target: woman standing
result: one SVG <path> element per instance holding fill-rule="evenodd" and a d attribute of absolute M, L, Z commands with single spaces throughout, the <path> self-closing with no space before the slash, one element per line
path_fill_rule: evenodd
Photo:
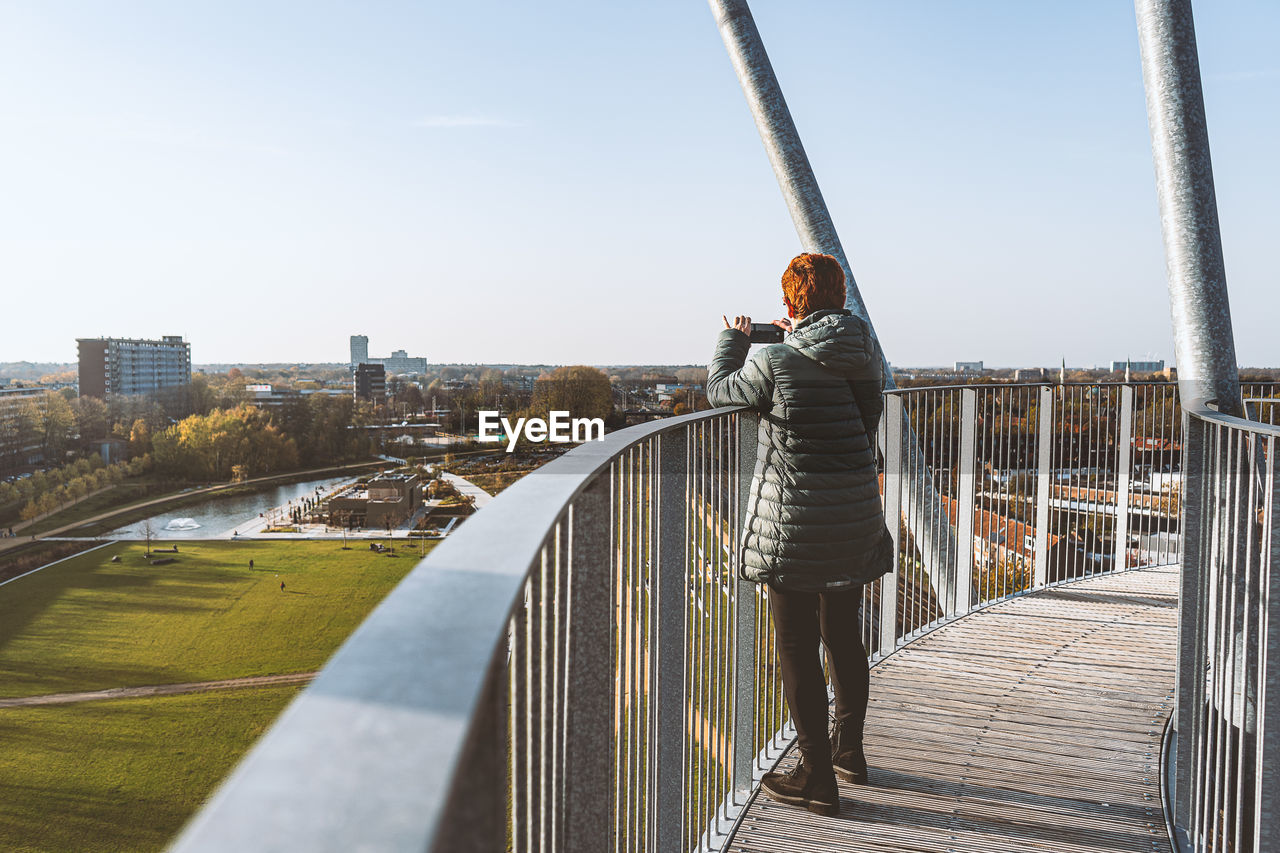
<path fill-rule="evenodd" d="M 800 761 L 790 773 L 766 773 L 760 788 L 771 798 L 828 816 L 839 812 L 836 777 L 865 784 L 868 773 L 861 743 L 869 680 L 867 656 L 860 637 L 861 586 L 893 568 L 893 549 L 881 506 L 875 455 L 875 431 L 882 412 L 882 360 L 866 322 L 845 310 L 845 277 L 837 261 L 829 255 L 803 254 L 792 260 L 781 279 L 788 319 L 774 321 L 787 333 L 783 342 L 761 348 L 748 360 L 751 319 L 741 315 L 720 334 L 707 381 L 707 397 L 712 406 L 747 406 L 760 412 L 757 457 L 743 531 L 741 562 L 743 577 L 768 586 L 785 694 L 796 729 Z M 817 645 L 825 645 L 835 698 L 835 730 L 829 738 L 827 688 Z"/>

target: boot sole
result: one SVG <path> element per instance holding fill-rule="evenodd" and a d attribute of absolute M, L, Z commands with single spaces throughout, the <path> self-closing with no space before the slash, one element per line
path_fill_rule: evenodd
<path fill-rule="evenodd" d="M 835 765 L 834 770 L 838 778 L 844 781 L 849 782 L 854 784 L 865 785 L 869 784 L 868 773 L 857 773 L 847 770 Z"/>
<path fill-rule="evenodd" d="M 767 796 L 777 802 L 787 805 L 797 806 L 822 816 L 832 817 L 839 814 L 839 804 L 817 802 L 800 797 L 789 796 L 776 793 L 767 788 L 762 786 L 760 790 Z"/>

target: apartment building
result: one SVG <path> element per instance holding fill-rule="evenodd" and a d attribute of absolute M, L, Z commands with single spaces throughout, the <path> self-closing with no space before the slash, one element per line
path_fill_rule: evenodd
<path fill-rule="evenodd" d="M 129 395 L 152 394 L 167 389 L 189 386 L 191 382 L 191 366 L 190 345 L 179 336 L 165 336 L 158 340 L 103 338 L 77 338 L 79 358 L 79 388 L 81 396 L 91 396 L 103 399 L 110 395 Z"/>

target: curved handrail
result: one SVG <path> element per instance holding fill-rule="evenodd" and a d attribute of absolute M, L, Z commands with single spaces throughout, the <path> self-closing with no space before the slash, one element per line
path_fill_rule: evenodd
<path fill-rule="evenodd" d="M 621 455 L 650 438 L 740 411 L 724 407 L 637 425 L 577 447 L 510 486 L 423 559 L 337 651 L 312 684 L 297 697 L 177 839 L 174 851 L 427 849 L 438 830 L 490 672 L 507 648 L 506 631 L 534 559 L 571 503 Z"/>
<path fill-rule="evenodd" d="M 176 850 L 501 849 L 509 824 L 521 828 L 515 849 L 602 849 L 614 830 L 634 840 L 637 849 L 721 849 L 761 774 L 780 756 L 790 737 L 772 659 L 767 603 L 754 584 L 736 581 L 735 553 L 756 439 L 749 411 L 726 408 L 641 424 L 582 445 L 512 485 L 429 554 L 367 619 L 239 766 L 176 841 Z M 863 589 L 864 643 L 877 661 L 951 619 L 1050 583 L 1049 478 L 1055 466 L 1106 455 L 1117 490 L 1077 513 L 1110 513 L 1119 522 L 1112 568 L 1125 568 L 1135 388 L 1107 382 L 1096 386 L 928 386 L 889 393 L 884 426 L 885 499 L 897 543 L 899 570 Z M 1019 481 L 1024 514 L 1034 512 L 1036 566 L 1020 559 L 1010 578 L 999 578 L 1009 554 L 982 553 L 984 514 L 1015 497 L 1012 486 L 984 496 L 983 465 L 1029 465 L 1039 473 L 1031 488 Z M 923 516 L 910 490 L 935 481 L 961 550 L 943 565 L 925 566 L 920 525 L 948 524 L 946 512 Z M 1105 428 L 1061 431 L 1052 415 L 1055 396 L 1070 404 L 1072 394 L 1104 401 Z M 920 449 L 907 452 L 912 420 L 942 401 L 959 415 L 921 424 Z M 1016 403 L 1040 414 L 1037 428 L 986 415 Z M 1091 442 L 1065 456 L 1054 442 Z M 1171 399 L 1176 386 L 1153 386 Z"/>
<path fill-rule="evenodd" d="M 1186 409 L 1187 414 L 1201 420 L 1238 430 L 1258 435 L 1280 438 L 1280 425 L 1266 423 L 1250 420 L 1218 411 L 1204 406 L 1199 406 Z"/>
<path fill-rule="evenodd" d="M 1280 604 L 1280 426 L 1255 422 L 1194 404 L 1188 408 L 1185 472 L 1187 487 L 1184 505 L 1184 568 L 1180 588 L 1178 695 L 1171 748 L 1164 751 L 1166 781 L 1173 780 L 1171 795 L 1166 797 L 1167 818 L 1182 850 L 1214 851 L 1254 848 L 1259 839 L 1275 838 L 1280 829 L 1280 815 L 1269 805 L 1280 801 L 1280 785 L 1271 771 L 1280 759 Z"/>

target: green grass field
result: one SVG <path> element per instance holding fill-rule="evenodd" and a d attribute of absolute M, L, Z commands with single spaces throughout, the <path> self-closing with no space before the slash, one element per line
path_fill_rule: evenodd
<path fill-rule="evenodd" d="M 0 710 L 0 849 L 12 851 L 160 851 L 299 689 L 279 687 L 140 699 L 101 701 L 72 705 Z"/>
<path fill-rule="evenodd" d="M 389 558 L 356 545 L 343 551 L 341 541 L 237 542 L 180 542 L 175 564 L 149 566 L 140 543 L 121 543 L 75 557 L 0 587 L 0 696 L 7 697 L 312 671 L 318 669 L 365 616 L 417 562 L 417 555 Z M 161 848 L 298 689 L 266 687 L 167 697 L 104 700 L 68 705 L 0 709 L 0 850 L 149 850 Z"/>
<path fill-rule="evenodd" d="M 115 687 L 163 684 L 316 670 L 372 608 L 417 561 L 413 556 L 391 558 L 370 552 L 359 543 L 344 552 L 339 541 L 271 543 L 213 542 L 180 543 L 175 564 L 151 567 L 143 557 L 142 543 L 116 544 L 64 562 L 0 587 L 0 696 L 9 697 Z M 118 553 L 122 562 L 109 562 Z"/>

